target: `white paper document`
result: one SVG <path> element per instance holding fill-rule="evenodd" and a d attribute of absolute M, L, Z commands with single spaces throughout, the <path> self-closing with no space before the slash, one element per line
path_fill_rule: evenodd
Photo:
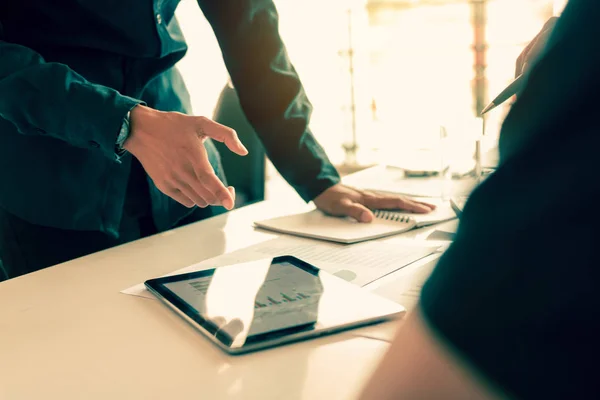
<path fill-rule="evenodd" d="M 433 271 L 439 260 L 441 253 L 439 253 L 422 259 L 414 263 L 395 274 L 373 283 L 366 288 L 383 297 L 403 305 L 409 312 L 415 307 L 419 300 L 422 288 Z"/>
<path fill-rule="evenodd" d="M 428 256 L 402 269 L 396 273 L 374 283 L 365 288 L 383 297 L 398 303 L 405 307 L 410 312 L 415 309 L 419 301 L 422 289 L 425 283 L 433 271 L 441 255 L 440 253 Z M 375 325 L 351 331 L 353 335 L 392 343 L 398 327 L 398 322 L 389 322 L 382 325 Z"/>
<path fill-rule="evenodd" d="M 416 178 L 407 178 L 403 169 L 392 166 L 379 165 L 348 176 L 344 178 L 343 182 L 348 185 L 357 188 L 385 193 L 400 194 L 413 197 L 436 198 L 444 197 L 445 194 L 463 195 L 470 194 L 479 181 L 473 179 L 459 179 L 450 181 L 443 179 L 434 177 Z"/>
<path fill-rule="evenodd" d="M 353 245 L 342 245 L 284 236 L 210 259 L 173 272 L 166 275 L 173 275 L 191 272 L 257 260 L 264 258 L 286 255 L 292 255 L 357 285 L 363 286 L 416 261 L 436 252 L 440 246 L 431 243 L 416 241 L 396 241 L 392 243 L 370 242 Z M 121 291 L 121 293 L 149 298 L 155 298 L 146 289 L 143 283 Z"/>

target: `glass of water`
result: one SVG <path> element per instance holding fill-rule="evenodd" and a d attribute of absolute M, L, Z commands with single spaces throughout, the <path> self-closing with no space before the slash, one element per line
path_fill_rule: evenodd
<path fill-rule="evenodd" d="M 441 155 L 442 159 L 440 176 L 442 188 L 441 192 L 443 200 L 448 200 L 453 197 L 461 197 L 468 196 L 483 179 L 483 166 L 482 155 L 484 151 L 483 146 L 483 121 L 480 117 L 469 120 L 450 123 L 443 126 L 440 131 Z"/>

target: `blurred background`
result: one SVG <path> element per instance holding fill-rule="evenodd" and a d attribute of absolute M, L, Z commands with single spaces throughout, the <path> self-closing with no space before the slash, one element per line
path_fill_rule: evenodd
<path fill-rule="evenodd" d="M 514 78 L 516 57 L 551 16 L 560 14 L 567 0 L 303 0 L 274 0 L 280 15 L 280 31 L 314 108 L 311 129 L 334 163 L 344 174 L 378 163 L 394 164 L 406 162 L 421 150 L 436 146 L 440 125 L 448 127 L 449 134 L 460 135 L 471 129 L 483 129 L 481 122 L 476 120 L 480 110 Z M 184 0 L 176 13 L 190 47 L 188 54 L 179 66 L 190 91 L 195 114 L 211 116 L 236 128 L 246 142 L 250 142 L 254 156 L 242 165 L 235 159 L 225 159 L 229 182 L 237 186 L 241 204 L 276 196 L 295 196 L 265 159 L 259 144 L 235 107 L 235 93 L 223 93 L 228 77 L 216 41 L 195 0 Z M 498 136 L 500 125 L 511 105 L 507 104 L 486 116 L 485 135 L 493 141 Z"/>

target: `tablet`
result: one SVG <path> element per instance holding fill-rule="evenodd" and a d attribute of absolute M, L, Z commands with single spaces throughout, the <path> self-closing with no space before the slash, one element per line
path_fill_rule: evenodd
<path fill-rule="evenodd" d="M 378 296 L 292 256 L 282 256 L 207 270 L 149 280 L 144 283 L 151 292 L 219 347 L 230 354 L 239 354 L 385 321 L 401 317 L 405 310 L 402 306 Z"/>

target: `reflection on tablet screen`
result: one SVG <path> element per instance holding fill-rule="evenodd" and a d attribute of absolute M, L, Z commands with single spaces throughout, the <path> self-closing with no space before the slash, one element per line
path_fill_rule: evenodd
<path fill-rule="evenodd" d="M 224 268 L 216 269 L 214 275 L 182 281 L 166 283 L 166 287 L 197 311 L 204 319 L 212 323 L 219 332 L 228 336 L 233 341 L 241 340 L 242 345 L 246 337 L 285 329 L 315 324 L 318 317 L 318 305 L 323 292 L 323 286 L 318 275 L 313 275 L 288 263 L 279 263 L 275 269 L 268 265 L 258 274 L 256 268 L 244 268 L 244 264 L 240 264 L 238 268 Z"/>

